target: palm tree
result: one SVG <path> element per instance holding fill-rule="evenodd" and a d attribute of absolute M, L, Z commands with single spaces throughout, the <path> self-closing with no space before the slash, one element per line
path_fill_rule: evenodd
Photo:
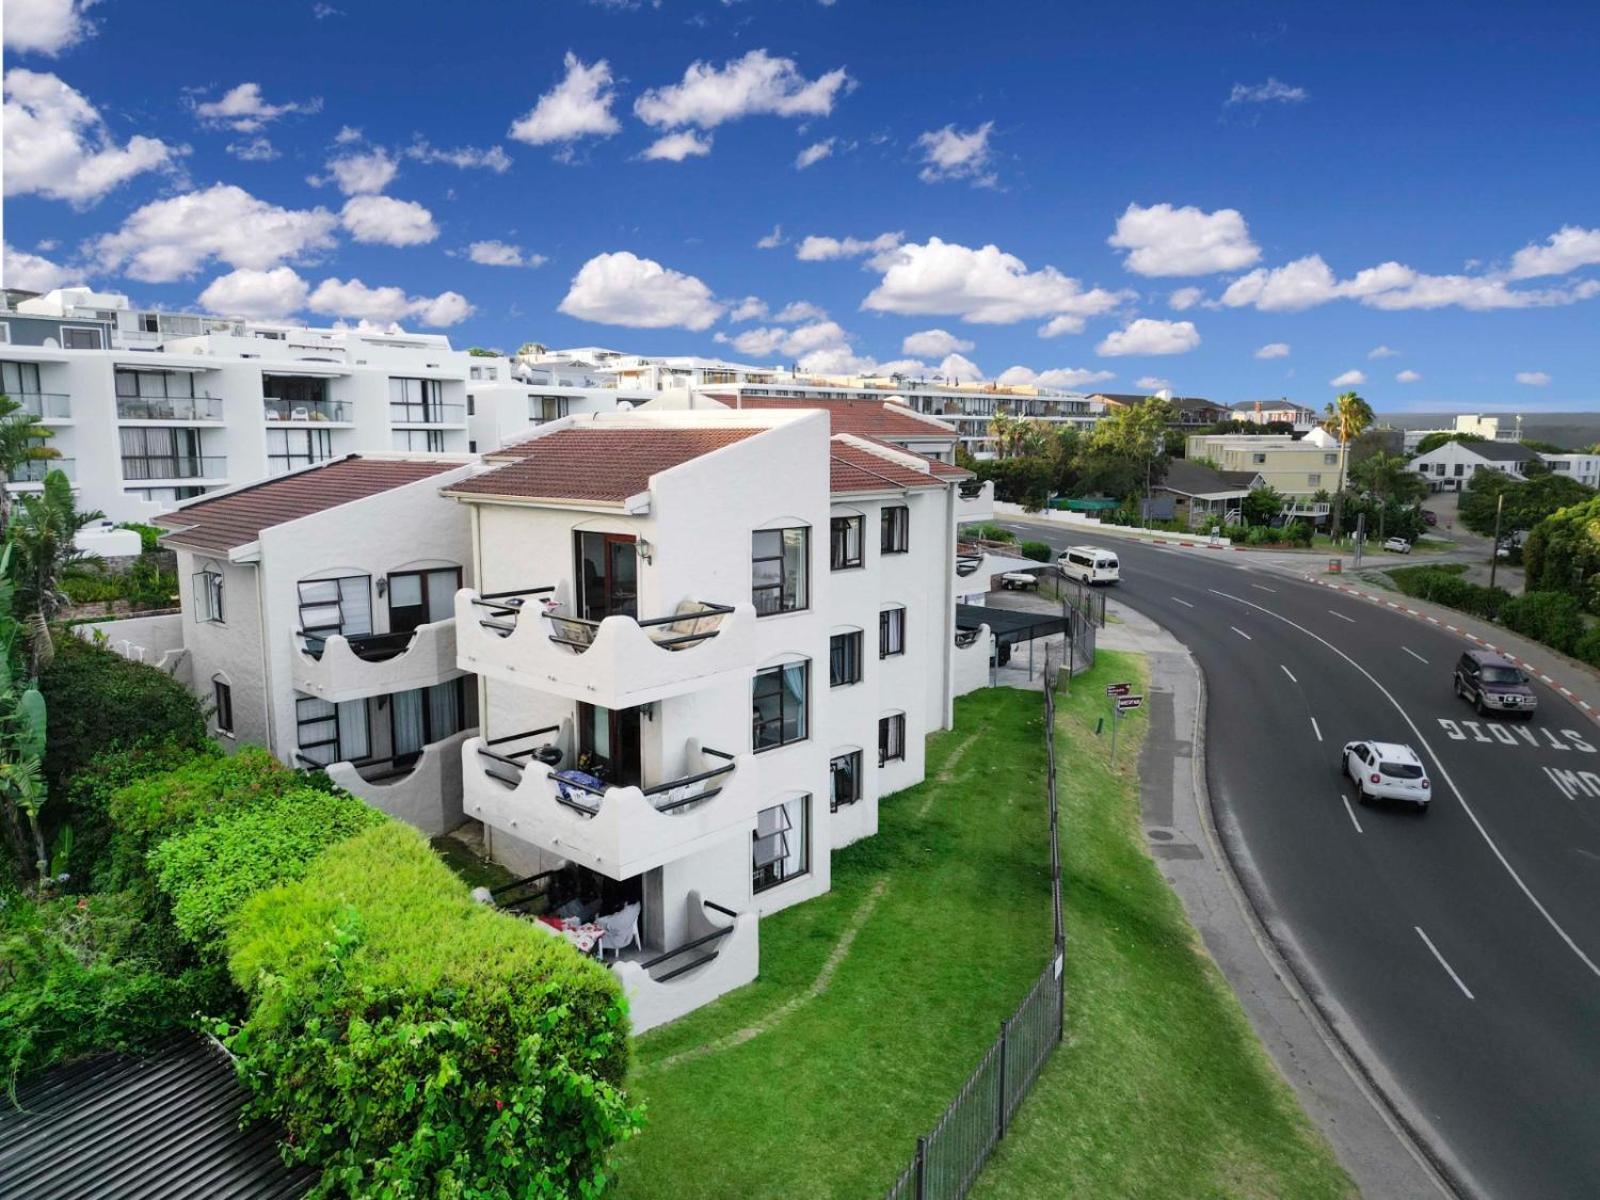
<path fill-rule="evenodd" d="M 13 474 L 30 462 L 58 459 L 61 453 L 44 441 L 53 435 L 53 430 L 41 424 L 39 416 L 25 410 L 23 405 L 0 393 L 0 537 L 10 521 L 11 501 L 9 487 Z"/>
<path fill-rule="evenodd" d="M 1323 427 L 1326 431 L 1338 437 L 1340 442 L 1339 483 L 1335 494 L 1332 535 L 1337 539 L 1342 536 L 1342 515 L 1349 442 L 1360 435 L 1373 423 L 1375 416 L 1369 404 L 1354 391 L 1342 393 L 1326 406 Z"/>

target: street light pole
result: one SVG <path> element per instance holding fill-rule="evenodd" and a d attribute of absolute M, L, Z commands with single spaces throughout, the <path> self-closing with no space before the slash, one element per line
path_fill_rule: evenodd
<path fill-rule="evenodd" d="M 1491 553 L 1491 573 L 1489 585 L 1491 589 L 1495 586 L 1495 582 L 1499 557 L 1501 526 L 1504 498 L 1503 490 L 1497 497 L 1497 502 L 1493 543 Z"/>

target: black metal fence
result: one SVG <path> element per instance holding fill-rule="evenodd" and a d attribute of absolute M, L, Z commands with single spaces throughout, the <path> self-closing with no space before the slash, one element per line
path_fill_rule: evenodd
<path fill-rule="evenodd" d="M 1055 728 L 1055 690 L 1060 663 L 1051 661 L 1048 650 L 1043 684 L 1053 939 L 1049 958 L 1014 1012 L 1001 1023 L 999 1034 L 928 1134 L 918 1138 L 914 1157 L 887 1193 L 887 1200 L 960 1200 L 968 1194 L 988 1158 L 1005 1136 L 1015 1114 L 1060 1041 L 1063 1029 L 1065 945 L 1056 779 Z"/>

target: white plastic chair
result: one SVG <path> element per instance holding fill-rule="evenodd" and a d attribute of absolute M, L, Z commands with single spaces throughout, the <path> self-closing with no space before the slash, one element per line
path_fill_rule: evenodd
<path fill-rule="evenodd" d="M 311 419 L 309 409 L 302 407 L 297 407 L 292 410 L 290 418 L 292 421 L 303 422 L 307 422 Z"/>
<path fill-rule="evenodd" d="M 630 944 L 642 950 L 642 942 L 638 927 L 641 906 L 637 901 L 625 905 L 616 913 L 597 917 L 597 923 L 605 930 L 601 946 L 601 956 L 603 960 L 606 951 L 610 950 L 614 958 L 618 958 L 623 950 Z"/>

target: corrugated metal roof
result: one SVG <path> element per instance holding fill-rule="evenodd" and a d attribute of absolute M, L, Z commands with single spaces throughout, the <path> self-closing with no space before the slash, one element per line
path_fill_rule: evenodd
<path fill-rule="evenodd" d="M 460 461 L 367 459 L 352 455 L 316 468 L 273 479 L 212 498 L 203 499 L 153 519 L 156 524 L 175 530 L 162 538 L 165 543 L 220 553 L 254 542 L 263 530 L 459 468 Z"/>
<path fill-rule="evenodd" d="M 207 1039 L 182 1034 L 149 1058 L 120 1055 L 100 1056 L 52 1070 L 18 1090 L 16 1107 L 0 1099 L 0 1195 L 10 1200 L 282 1200 L 303 1196 L 317 1178 L 314 1169 L 285 1167 L 279 1156 L 275 1130 L 260 1122 L 241 1132 L 238 1121 L 246 1096 L 227 1054 Z"/>

